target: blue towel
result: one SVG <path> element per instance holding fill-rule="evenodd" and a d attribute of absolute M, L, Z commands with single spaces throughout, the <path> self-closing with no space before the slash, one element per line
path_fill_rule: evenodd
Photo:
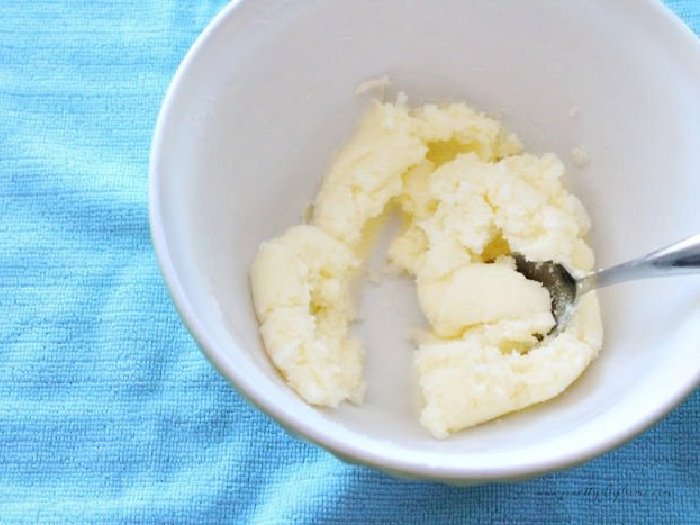
<path fill-rule="evenodd" d="M 223 0 L 1 0 L 0 5 L 0 523 L 244 523 L 267 524 L 304 523 L 352 524 L 373 523 L 700 523 L 700 391 L 693 395 L 658 426 L 633 442 L 582 467 L 519 484 L 502 484 L 463 489 L 436 484 L 398 481 L 376 471 L 343 463 L 328 453 L 291 437 L 270 419 L 250 407 L 210 366 L 182 325 L 164 287 L 150 243 L 147 215 L 147 162 L 151 136 L 162 96 L 184 52 L 223 4 Z M 669 0 L 668 4 L 697 32 L 700 28 L 700 1 Z"/>

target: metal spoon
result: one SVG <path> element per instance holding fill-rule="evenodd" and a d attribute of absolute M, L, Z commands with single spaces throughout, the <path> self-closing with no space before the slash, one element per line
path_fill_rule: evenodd
<path fill-rule="evenodd" d="M 552 300 L 552 310 L 556 323 L 550 334 L 555 335 L 565 330 L 580 299 L 588 291 L 631 280 L 696 273 L 700 273 L 700 234 L 686 239 L 636 259 L 607 268 L 591 272 L 578 278 L 574 277 L 563 265 L 551 261 L 541 262 L 527 261 L 523 255 L 515 253 L 513 255 L 519 272 L 529 279 L 541 282 L 549 292 Z"/>

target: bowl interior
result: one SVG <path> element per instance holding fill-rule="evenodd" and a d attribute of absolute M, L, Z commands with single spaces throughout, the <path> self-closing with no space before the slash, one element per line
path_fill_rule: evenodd
<path fill-rule="evenodd" d="M 395 470 L 427 476 L 469 478 L 522 475 L 576 461 L 604 449 L 651 422 L 690 389 L 700 374 L 697 349 L 700 338 L 700 279 L 690 277 L 621 285 L 601 293 L 606 341 L 601 356 L 569 390 L 555 400 L 437 442 L 419 426 L 413 404 L 408 329 L 422 323 L 411 281 L 392 278 L 363 291 L 364 322 L 357 328 L 366 341 L 368 393 L 364 407 L 345 406 L 335 411 L 311 409 L 298 399 L 278 377 L 262 352 L 248 287 L 247 270 L 258 245 L 300 221 L 336 151 L 351 134 L 368 101 L 352 94 L 357 83 L 387 73 L 395 86 L 408 94 L 410 103 L 459 100 L 502 118 L 532 152 L 554 151 L 568 164 L 567 186 L 582 199 L 593 219 L 592 241 L 599 266 L 613 264 L 700 231 L 700 218 L 695 211 L 700 183 L 700 52 L 690 33 L 655 2 L 543 2 L 536 0 L 505 2 L 447 0 L 437 4 L 415 0 L 296 2 L 257 0 L 232 5 L 205 34 L 181 68 L 161 116 L 152 167 L 152 218 L 160 259 L 179 308 L 208 355 L 243 392 L 293 429 L 345 455 Z M 593 161 L 583 169 L 570 162 L 572 148 L 581 145 L 587 149 Z"/>

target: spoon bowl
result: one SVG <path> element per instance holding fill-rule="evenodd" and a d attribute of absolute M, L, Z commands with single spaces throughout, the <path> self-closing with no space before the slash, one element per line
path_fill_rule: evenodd
<path fill-rule="evenodd" d="M 641 279 L 700 273 L 700 234 L 698 234 L 638 258 L 604 269 L 592 272 L 578 278 L 574 277 L 564 265 L 551 261 L 529 261 L 521 254 L 513 254 L 517 270 L 527 278 L 541 283 L 549 292 L 552 303 L 552 312 L 556 322 L 549 335 L 556 335 L 565 330 L 580 299 L 586 292 L 618 283 Z"/>
<path fill-rule="evenodd" d="M 520 254 L 513 254 L 517 270 L 528 279 L 542 283 L 549 293 L 552 301 L 552 311 L 555 321 L 555 325 L 548 335 L 556 335 L 565 329 L 575 308 L 576 303 L 580 296 L 578 292 L 577 279 L 568 271 L 564 265 L 549 261 L 530 261 Z"/>

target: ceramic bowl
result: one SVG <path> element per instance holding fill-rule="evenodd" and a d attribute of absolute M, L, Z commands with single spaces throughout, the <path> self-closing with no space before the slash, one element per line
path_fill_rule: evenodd
<path fill-rule="evenodd" d="M 521 138 L 529 152 L 555 152 L 567 163 L 567 187 L 581 198 L 594 220 L 591 240 L 600 266 L 613 264 L 700 231 L 697 197 L 700 193 L 700 45 L 692 33 L 660 3 L 652 0 L 547 2 L 539 0 L 447 0 L 317 1 L 249 0 L 230 3 L 197 40 L 175 75 L 162 107 L 152 147 L 149 199 L 152 235 L 163 274 L 183 320 L 211 362 L 250 401 L 295 434 L 323 446 L 340 457 L 400 475 L 462 483 L 524 478 L 576 464 L 609 450 L 645 430 L 684 398 L 700 380 L 700 278 L 688 277 L 624 284 L 601 292 L 606 342 L 599 358 L 564 394 L 552 401 L 438 441 L 418 425 L 411 388 L 411 345 L 405 331 L 420 320 L 412 282 L 393 278 L 363 292 L 364 321 L 357 329 L 366 342 L 368 391 L 365 406 L 322 411 L 304 404 L 274 371 L 261 345 L 246 273 L 259 244 L 299 222 L 336 151 L 351 134 L 368 102 L 353 93 L 359 82 L 386 74 L 413 104 L 458 100 L 497 116 Z M 592 161 L 583 169 L 572 163 L 571 149 L 580 146 L 587 150 Z"/>

